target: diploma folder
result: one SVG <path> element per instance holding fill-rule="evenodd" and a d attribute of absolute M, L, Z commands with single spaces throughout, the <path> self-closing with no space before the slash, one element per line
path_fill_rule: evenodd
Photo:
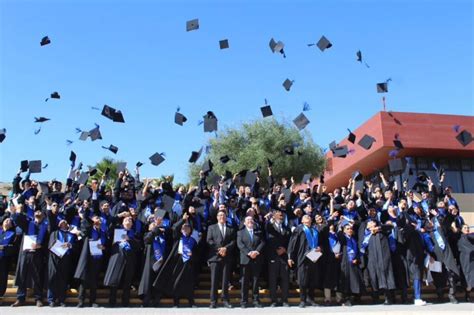
<path fill-rule="evenodd" d="M 317 251 L 314 249 L 313 249 L 308 252 L 307 252 L 305 256 L 314 263 L 318 261 L 318 260 L 322 255 L 322 253 Z"/>

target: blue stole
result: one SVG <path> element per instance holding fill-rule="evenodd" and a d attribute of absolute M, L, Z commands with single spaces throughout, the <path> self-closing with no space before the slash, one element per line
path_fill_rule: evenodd
<path fill-rule="evenodd" d="M 337 245 L 338 241 L 338 238 L 336 234 L 330 232 L 329 235 L 328 239 L 329 241 L 329 246 L 332 253 L 336 254 L 338 253 L 335 253 L 333 248 Z"/>
<path fill-rule="evenodd" d="M 349 237 L 345 235 L 347 242 L 347 254 L 349 262 L 352 263 L 353 260 L 357 258 L 358 254 L 358 250 L 357 243 L 353 237 Z"/>
<path fill-rule="evenodd" d="M 428 213 L 429 211 L 429 206 L 427 201 L 426 200 L 422 200 L 421 203 L 421 205 L 425 213 Z"/>
<path fill-rule="evenodd" d="M 119 247 L 127 252 L 132 250 L 130 243 L 127 241 L 122 241 L 120 242 L 119 243 Z M 129 238 L 133 238 L 135 234 L 135 231 L 133 229 L 129 229 L 131 230 L 126 231 L 126 233 Z"/>
<path fill-rule="evenodd" d="M 35 220 L 30 220 L 28 224 L 28 230 L 27 235 L 36 235 L 37 237 L 37 243 L 39 244 L 43 243 L 43 241 L 47 231 L 47 227 L 44 223 L 44 221 L 40 222 L 39 225 L 36 225 L 34 221 Z"/>
<path fill-rule="evenodd" d="M 189 236 L 182 235 L 179 245 L 179 249 L 180 247 L 182 251 L 182 260 L 184 263 L 188 261 L 191 257 L 191 254 L 196 242 L 193 237 Z"/>
<path fill-rule="evenodd" d="M 439 247 L 444 251 L 446 247 L 445 243 L 442 237 L 436 228 L 433 232 L 433 234 Z"/>
<path fill-rule="evenodd" d="M 133 221 L 133 225 L 132 229 L 135 231 L 135 235 L 139 236 L 141 233 L 142 227 L 142 223 L 141 221 L 137 219 L 138 220 Z"/>
<path fill-rule="evenodd" d="M 303 229 L 305 233 L 308 245 L 310 250 L 311 250 L 317 247 L 318 245 L 318 231 L 312 228 L 313 227 L 309 228 L 305 225 L 303 225 Z"/>
<path fill-rule="evenodd" d="M 27 217 L 33 220 L 34 218 L 34 210 L 30 207 L 28 205 L 24 206 L 26 207 L 26 213 Z"/>
<path fill-rule="evenodd" d="M 4 231 L 0 226 L 0 245 L 6 246 L 13 242 L 15 236 L 15 232 L 14 230 L 10 230 Z M 4 257 L 5 256 L 4 249 L 2 250 L 0 250 L 0 257 Z"/>
<path fill-rule="evenodd" d="M 166 243 L 165 238 L 161 235 L 157 235 L 159 236 L 155 236 L 153 240 L 153 251 L 155 259 L 158 261 L 164 256 Z"/>
<path fill-rule="evenodd" d="M 349 219 L 352 220 L 354 220 L 357 214 L 357 212 L 355 211 L 349 211 L 348 209 L 344 209 L 343 212 L 343 216 L 344 216 Z"/>
<path fill-rule="evenodd" d="M 360 251 L 361 253 L 365 253 L 365 251 L 369 244 L 370 239 L 372 235 L 371 231 L 367 229 L 364 232 L 364 238 L 361 245 Z"/>
<path fill-rule="evenodd" d="M 434 249 L 434 244 L 429 234 L 429 232 L 426 232 L 422 234 L 423 240 L 426 248 L 428 252 L 433 253 Z"/>
<path fill-rule="evenodd" d="M 57 235 L 58 240 L 63 243 L 71 243 L 71 245 L 74 241 L 74 235 L 70 233 L 67 231 L 58 230 Z M 70 254 L 71 250 L 70 248 L 66 251 L 65 255 L 66 255 Z"/>
<path fill-rule="evenodd" d="M 388 237 L 389 245 L 391 252 L 395 252 L 397 247 L 397 233 L 398 229 L 397 227 L 395 218 L 390 217 L 389 219 L 392 223 L 394 227 Z"/>
<path fill-rule="evenodd" d="M 199 214 L 196 214 L 192 219 L 193 225 L 193 229 L 199 232 L 202 232 L 202 228 L 201 219 Z"/>
<path fill-rule="evenodd" d="M 94 241 L 100 240 L 101 245 L 105 245 L 107 240 L 106 241 L 106 236 L 104 231 L 100 230 L 102 229 L 97 230 L 94 228 L 93 227 L 91 231 L 91 235 L 90 239 Z M 92 256 L 94 260 L 95 259 L 99 259 L 102 257 L 102 253 L 101 255 L 96 255 Z"/>
<path fill-rule="evenodd" d="M 101 227 L 102 232 L 107 232 L 108 228 L 107 229 L 108 225 L 108 218 L 106 214 L 102 213 L 101 214 L 101 220 L 102 218 Z"/>

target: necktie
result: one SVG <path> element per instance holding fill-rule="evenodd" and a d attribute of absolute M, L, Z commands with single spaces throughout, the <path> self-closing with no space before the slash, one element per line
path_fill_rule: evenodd
<path fill-rule="evenodd" d="M 253 242 L 253 230 L 249 230 L 249 233 L 251 241 Z"/>
<path fill-rule="evenodd" d="M 437 230 L 434 230 L 434 234 L 436 241 L 441 249 L 444 251 L 445 249 L 445 244 L 441 236 Z"/>
<path fill-rule="evenodd" d="M 220 224 L 220 227 L 222 238 L 225 238 L 225 232 L 224 225 L 222 224 Z"/>

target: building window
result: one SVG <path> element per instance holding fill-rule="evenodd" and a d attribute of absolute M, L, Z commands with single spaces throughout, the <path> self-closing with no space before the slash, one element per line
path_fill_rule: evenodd
<path fill-rule="evenodd" d="M 462 173 L 463 178 L 464 188 L 464 193 L 474 193 L 474 171 L 466 171 Z"/>

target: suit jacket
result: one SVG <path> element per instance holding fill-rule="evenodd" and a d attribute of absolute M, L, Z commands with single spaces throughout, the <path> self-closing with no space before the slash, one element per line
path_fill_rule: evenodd
<path fill-rule="evenodd" d="M 273 261 L 281 259 L 286 263 L 287 261 L 287 253 L 280 256 L 276 253 L 277 248 L 282 247 L 288 250 L 289 241 L 291 233 L 289 227 L 282 225 L 282 232 L 279 231 L 274 223 L 267 222 L 266 229 L 267 233 L 266 238 L 266 256 L 269 261 Z"/>
<path fill-rule="evenodd" d="M 207 234 L 207 242 L 209 246 L 209 251 L 208 262 L 218 262 L 222 261 L 227 262 L 231 262 L 232 256 L 232 252 L 234 248 L 236 243 L 235 238 L 236 240 L 235 229 L 226 224 L 225 235 L 224 239 L 217 223 L 209 226 Z M 218 249 L 222 247 L 227 247 L 227 253 L 225 257 L 220 256 L 218 253 Z"/>
<path fill-rule="evenodd" d="M 245 265 L 249 263 L 252 259 L 248 256 L 249 252 L 254 251 L 258 251 L 260 254 L 255 258 L 255 262 L 260 264 L 263 263 L 264 258 L 264 254 L 263 250 L 265 245 L 265 240 L 262 231 L 253 229 L 253 238 L 251 239 L 248 229 L 244 228 L 238 232 L 237 237 L 237 245 L 239 249 L 240 253 L 240 264 Z"/>

